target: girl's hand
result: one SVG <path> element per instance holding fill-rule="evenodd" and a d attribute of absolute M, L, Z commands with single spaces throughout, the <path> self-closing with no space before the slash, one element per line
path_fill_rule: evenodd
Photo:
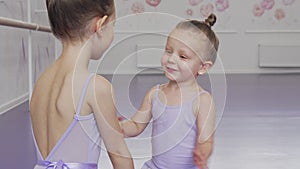
<path fill-rule="evenodd" d="M 196 166 L 200 169 L 208 169 L 207 165 L 207 161 L 205 159 L 204 155 L 199 152 L 195 151 L 194 152 L 194 162 Z"/>
<path fill-rule="evenodd" d="M 213 145 L 212 142 L 206 142 L 201 144 L 197 143 L 195 148 L 193 152 L 194 158 L 194 162 L 196 166 L 200 169 L 208 169 L 207 162 L 212 152 Z"/>
<path fill-rule="evenodd" d="M 124 133 L 124 131 L 122 123 L 124 122 L 125 118 L 123 116 L 119 116 L 117 117 L 121 130 L 121 131 L 123 135 L 123 137 L 126 137 Z"/>
<path fill-rule="evenodd" d="M 119 123 L 120 122 L 124 120 L 124 117 L 123 116 L 119 116 L 118 119 Z"/>

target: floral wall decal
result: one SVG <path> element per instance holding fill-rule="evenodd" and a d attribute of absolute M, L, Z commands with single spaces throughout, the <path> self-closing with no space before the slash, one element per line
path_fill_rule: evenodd
<path fill-rule="evenodd" d="M 262 16 L 264 13 L 264 9 L 261 5 L 255 4 L 253 8 L 253 15 L 257 17 Z"/>
<path fill-rule="evenodd" d="M 186 10 L 186 14 L 190 17 L 191 16 L 193 16 L 193 10 L 189 8 Z"/>
<path fill-rule="evenodd" d="M 131 9 L 132 13 L 136 13 L 135 14 L 139 13 L 143 13 L 145 11 L 144 6 L 144 4 L 140 2 L 134 2 L 132 5 Z"/>
<path fill-rule="evenodd" d="M 263 0 L 261 3 L 261 7 L 266 10 L 268 10 L 272 9 L 275 3 L 275 0 Z"/>
<path fill-rule="evenodd" d="M 277 9 L 276 8 L 275 13 L 274 15 L 277 20 L 281 20 L 285 18 L 285 11 L 282 9 Z"/>
<path fill-rule="evenodd" d="M 230 6 L 229 0 L 187 0 L 175 1 L 177 2 L 172 1 L 173 4 L 174 5 L 168 5 L 171 1 L 172 0 L 124 0 L 120 1 L 116 1 L 116 5 L 119 7 L 118 10 L 120 16 L 123 16 L 131 14 L 136 14 L 146 12 L 158 12 L 156 11 L 168 13 L 168 10 L 178 9 L 177 12 L 177 16 L 182 16 L 183 18 L 182 14 L 190 16 L 198 16 L 207 17 L 211 12 L 215 12 L 216 11 L 220 13 L 225 12 Z M 151 8 L 154 8 L 155 10 L 151 10 Z M 156 8 L 160 7 L 161 5 L 161 8 L 157 9 Z M 182 13 L 179 12 L 182 11 Z"/>
<path fill-rule="evenodd" d="M 292 5 L 295 1 L 296 0 L 282 0 L 284 5 Z"/>
<path fill-rule="evenodd" d="M 291 0 L 256 0 L 252 7 L 252 24 L 253 22 L 255 26 L 259 28 L 276 29 L 299 29 L 299 24 L 300 24 L 297 16 L 299 16 L 299 1 Z"/>
<path fill-rule="evenodd" d="M 212 12 L 218 17 L 218 21 L 215 27 L 219 27 L 223 29 L 227 29 L 230 27 L 234 27 L 233 21 L 231 19 L 231 11 L 230 0 L 169 0 L 121 0 L 116 2 L 117 12 L 117 17 L 119 18 L 133 14 L 136 14 L 139 18 L 139 14 L 143 13 L 154 12 L 158 12 L 162 13 L 167 14 L 186 19 L 196 19 L 203 20 L 207 18 Z M 129 22 L 123 22 L 119 24 L 122 29 L 127 30 L 132 30 L 139 29 L 135 26 L 142 23 L 135 23 L 134 18 Z M 135 22 L 140 22 L 139 20 Z"/>
<path fill-rule="evenodd" d="M 217 11 L 222 12 L 226 10 L 228 7 L 229 9 L 229 1 L 227 0 L 217 0 L 215 3 L 216 9 Z"/>
<path fill-rule="evenodd" d="M 207 17 L 212 13 L 214 13 L 214 5 L 211 3 L 207 3 L 209 4 L 204 4 L 200 6 L 200 13 L 202 16 L 203 17 Z"/>
<path fill-rule="evenodd" d="M 195 6 L 204 1 L 202 0 L 189 0 L 189 4 L 192 6 Z"/>
<path fill-rule="evenodd" d="M 219 27 L 226 28 L 230 25 L 230 20 L 231 16 L 229 11 L 230 5 L 230 4 L 229 0 L 186 0 L 187 2 L 186 8 L 185 12 L 184 12 L 187 18 L 193 18 L 202 20 L 206 18 L 212 13 L 216 14 L 218 20 L 217 24 Z"/>
<path fill-rule="evenodd" d="M 200 17 L 205 17 L 209 16 L 209 14 L 218 12 L 219 13 L 225 12 L 230 6 L 229 5 L 229 0 L 212 0 L 208 1 L 202 0 L 188 0 L 188 5 L 186 10 L 186 14 L 189 16 Z M 195 12 L 193 11 L 195 10 L 191 9 L 197 7 L 199 7 L 200 16 Z"/>
<path fill-rule="evenodd" d="M 156 7 L 160 4 L 161 0 L 146 0 L 146 3 L 151 6 L 154 7 Z"/>

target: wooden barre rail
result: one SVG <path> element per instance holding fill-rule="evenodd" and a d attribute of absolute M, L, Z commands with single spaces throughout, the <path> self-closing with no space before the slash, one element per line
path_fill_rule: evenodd
<path fill-rule="evenodd" d="M 11 19 L 3 17 L 0 17 L 0 25 L 12 27 L 27 29 L 32 30 L 45 32 L 49 32 L 50 34 L 51 30 L 50 27 L 39 25 L 37 24 L 24 22 L 19 20 Z"/>

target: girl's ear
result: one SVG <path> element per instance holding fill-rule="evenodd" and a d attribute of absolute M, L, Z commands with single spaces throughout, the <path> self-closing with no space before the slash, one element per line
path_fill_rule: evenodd
<path fill-rule="evenodd" d="M 213 65 L 214 64 L 210 61 L 205 61 L 207 62 L 202 63 L 200 68 L 198 72 L 198 75 L 202 75 L 206 73 Z"/>
<path fill-rule="evenodd" d="M 102 30 L 102 28 L 104 25 L 104 24 L 108 17 L 107 15 L 104 16 L 100 18 L 98 18 L 96 19 L 95 32 L 96 32 L 100 30 Z"/>

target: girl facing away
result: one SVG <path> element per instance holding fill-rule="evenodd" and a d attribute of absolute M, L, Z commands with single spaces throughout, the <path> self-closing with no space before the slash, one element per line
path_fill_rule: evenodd
<path fill-rule="evenodd" d="M 197 82 L 196 77 L 205 74 L 213 65 L 216 59 L 219 42 L 217 36 L 211 28 L 216 21 L 216 16 L 212 13 L 204 22 L 196 20 L 191 20 L 180 22 L 168 36 L 164 54 L 161 59 L 161 64 L 166 77 L 170 82 L 157 85 L 148 91 L 139 109 L 131 118 L 120 123 L 125 137 L 133 137 L 139 135 L 151 121 L 152 125 L 152 159 L 146 162 L 142 168 L 147 169 L 195 169 L 197 168 L 204 169 L 208 168 L 207 162 L 213 150 L 214 133 L 215 125 L 215 111 L 213 97 L 201 87 Z"/>
<path fill-rule="evenodd" d="M 113 0 L 46 0 L 47 9 L 51 27 L 53 33 L 62 43 L 63 49 L 58 59 L 42 73 L 35 85 L 30 104 L 30 111 L 34 138 L 37 154 L 37 162 L 34 169 L 98 169 L 97 165 L 101 150 L 101 142 L 103 141 L 111 161 L 114 168 L 119 169 L 133 169 L 133 161 L 123 137 L 119 123 L 117 119 L 112 86 L 109 82 L 100 75 L 90 74 L 88 71 L 88 64 L 90 59 L 99 59 L 112 42 L 114 34 L 113 25 L 115 18 L 115 8 Z"/>

